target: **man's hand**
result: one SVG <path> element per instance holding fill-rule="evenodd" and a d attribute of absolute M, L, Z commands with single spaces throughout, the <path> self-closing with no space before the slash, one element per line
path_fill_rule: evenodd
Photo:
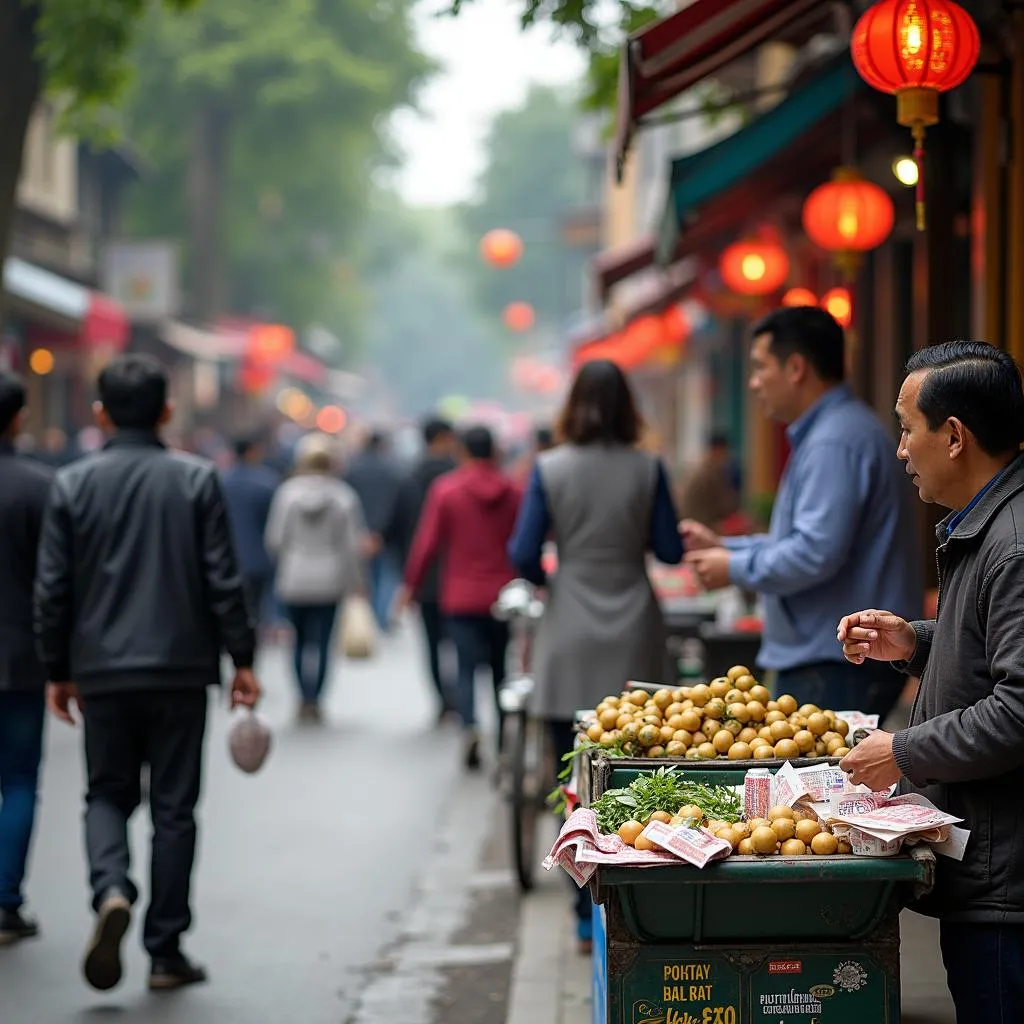
<path fill-rule="evenodd" d="M 842 644 L 844 657 L 850 662 L 858 665 L 869 659 L 879 661 L 907 661 L 913 656 L 917 645 L 917 639 L 913 627 L 905 620 L 886 610 L 869 609 L 842 617 L 837 628 L 837 641 Z"/>
<path fill-rule="evenodd" d="M 697 521 L 690 519 L 685 519 L 678 524 L 679 531 L 683 539 L 687 552 L 704 550 L 721 546 L 721 539 L 713 530 Z"/>
<path fill-rule="evenodd" d="M 364 558 L 371 559 L 377 555 L 383 548 L 383 541 L 380 535 L 376 533 L 367 533 L 362 542 L 362 553 Z"/>
<path fill-rule="evenodd" d="M 238 668 L 231 685 L 230 696 L 230 708 L 233 709 L 240 706 L 255 708 L 262 694 L 261 688 L 251 668 Z"/>
<path fill-rule="evenodd" d="M 886 791 L 901 778 L 902 774 L 893 756 L 893 735 L 879 730 L 870 734 L 840 761 L 840 769 L 848 774 L 852 784 L 866 786 L 874 792 Z"/>
<path fill-rule="evenodd" d="M 72 702 L 74 702 L 80 715 L 82 702 L 79 696 L 76 684 L 69 682 L 62 683 L 48 683 L 46 689 L 46 701 L 49 711 L 56 717 L 69 725 L 73 726 L 77 725 L 77 720 L 71 709 Z"/>
<path fill-rule="evenodd" d="M 690 551 L 686 554 L 685 561 L 687 565 L 691 566 L 702 585 L 708 590 L 722 589 L 730 584 L 729 570 L 730 552 L 722 547 L 714 547 L 703 550 Z"/>

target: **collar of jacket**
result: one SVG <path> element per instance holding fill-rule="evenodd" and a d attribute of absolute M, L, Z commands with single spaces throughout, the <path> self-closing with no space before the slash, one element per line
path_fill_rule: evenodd
<path fill-rule="evenodd" d="M 151 430 L 129 429 L 122 429 L 104 443 L 104 449 L 124 447 L 145 447 L 164 448 L 165 446 L 155 431 Z"/>
<path fill-rule="evenodd" d="M 948 540 L 968 540 L 976 537 L 987 529 L 991 521 L 1008 500 L 1024 489 L 1024 454 L 1019 454 L 1007 466 L 998 480 L 982 497 L 978 503 L 955 528 Z M 947 542 L 946 533 L 947 526 L 957 513 L 953 510 L 936 527 L 936 536 L 941 546 Z"/>

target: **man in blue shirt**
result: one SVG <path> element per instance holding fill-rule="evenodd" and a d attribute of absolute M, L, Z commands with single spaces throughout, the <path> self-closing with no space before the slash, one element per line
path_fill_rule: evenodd
<path fill-rule="evenodd" d="M 834 710 L 860 710 L 884 718 L 895 705 L 905 680 L 886 663 L 874 663 L 869 676 L 845 662 L 834 641 L 836 624 L 850 607 L 906 608 L 905 617 L 920 617 L 923 601 L 919 548 L 907 480 L 893 456 L 894 443 L 875 414 L 846 386 L 843 328 L 826 312 L 813 306 L 779 309 L 754 326 L 750 388 L 770 418 L 786 423 L 791 454 L 778 489 L 768 534 L 720 539 L 708 528 L 688 520 L 681 524 L 690 563 L 706 588 L 715 589 L 731 583 L 761 593 L 765 601 L 764 638 L 758 661 L 762 668 L 776 671 L 778 691 L 792 693 L 798 700 Z"/>

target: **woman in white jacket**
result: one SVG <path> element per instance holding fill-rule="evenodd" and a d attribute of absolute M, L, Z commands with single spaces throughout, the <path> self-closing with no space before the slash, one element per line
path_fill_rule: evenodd
<path fill-rule="evenodd" d="M 331 653 L 331 638 L 338 608 L 347 594 L 361 587 L 361 571 L 366 535 L 360 503 L 354 490 L 335 476 L 330 441 L 321 435 L 309 435 L 300 442 L 296 457 L 295 474 L 278 488 L 270 508 L 265 539 L 267 550 L 276 563 L 275 590 L 293 626 L 295 634 L 294 667 L 302 701 L 300 716 L 317 720 Z"/>

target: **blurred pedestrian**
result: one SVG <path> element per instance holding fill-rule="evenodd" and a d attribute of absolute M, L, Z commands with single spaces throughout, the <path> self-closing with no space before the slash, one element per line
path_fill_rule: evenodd
<path fill-rule="evenodd" d="M 73 703 L 83 720 L 87 777 L 85 839 L 96 922 L 83 963 L 84 978 L 97 990 L 112 989 L 122 978 L 120 947 L 139 891 L 130 877 L 129 819 L 141 801 L 144 765 L 153 831 L 149 899 L 142 940 L 151 961 L 149 988 L 162 991 L 205 981 L 206 972 L 186 957 L 179 942 L 191 924 L 190 891 L 196 840 L 195 807 L 199 797 L 208 687 L 219 683 L 222 646 L 235 662 L 230 704 L 255 706 L 261 691 L 252 670 L 255 639 L 216 468 L 204 458 L 168 451 L 157 433 L 171 416 L 167 379 L 159 365 L 143 355 L 125 355 L 110 362 L 98 376 L 97 420 L 110 437 L 101 451 L 57 471 L 43 524 L 35 593 L 35 623 L 39 653 L 48 677 L 47 702 L 53 714 L 74 725 Z"/>
<path fill-rule="evenodd" d="M 441 646 L 444 641 L 443 618 L 440 603 L 440 582 L 441 560 L 439 556 L 427 570 L 420 587 L 413 596 L 418 606 L 424 632 L 430 673 L 439 700 L 438 715 L 439 724 L 449 714 L 456 713 L 457 707 L 454 680 L 447 679 Z M 410 481 L 413 488 L 412 502 L 414 511 L 413 522 L 418 526 L 429 490 L 436 480 L 456 468 L 454 455 L 457 448 L 457 439 L 451 423 L 443 419 L 431 417 L 423 424 L 424 455 L 413 470 Z"/>
<path fill-rule="evenodd" d="M 526 488 L 538 456 L 555 445 L 553 430 L 550 426 L 543 425 L 535 428 L 530 446 L 517 460 L 512 471 L 513 478 L 524 489 Z"/>
<path fill-rule="evenodd" d="M 961 819 L 969 837 L 961 857 L 941 857 L 932 886 L 910 908 L 940 920 L 939 943 L 958 1024 L 1024 1021 L 1024 851 L 1019 800 L 1024 782 L 1024 549 L 1024 394 L 1020 369 L 1008 353 L 982 342 L 957 341 L 924 348 L 912 354 L 895 408 L 901 432 L 897 453 L 923 502 L 939 504 L 950 512 L 936 527 L 936 556 L 942 600 L 935 619 L 910 621 L 879 603 L 841 618 L 836 635 L 855 675 L 893 661 L 922 684 L 907 728 L 893 733 L 874 731 L 845 756 L 840 765 L 852 781 L 878 792 L 898 783 L 901 792 L 917 794 Z"/>
<path fill-rule="evenodd" d="M 681 491 L 678 511 L 684 518 L 691 519 L 714 530 L 720 529 L 722 522 L 739 511 L 739 494 L 733 483 L 731 468 L 731 451 L 728 438 L 722 434 L 712 434 L 705 456 L 687 477 Z"/>
<path fill-rule="evenodd" d="M 264 464 L 264 447 L 254 438 L 240 438 L 234 442 L 235 464 L 222 473 L 221 482 L 240 567 L 257 627 L 262 624 L 267 611 L 267 603 L 273 581 L 274 567 L 264 542 L 270 507 L 279 482 L 277 475 Z"/>
<path fill-rule="evenodd" d="M 537 685 L 534 712 L 548 721 L 557 757 L 573 750 L 575 711 L 593 707 L 606 695 L 620 691 L 630 679 L 659 685 L 673 681 L 667 652 L 665 624 L 647 573 L 648 551 L 664 563 L 677 564 L 684 555 L 665 468 L 658 457 L 639 447 L 645 432 L 629 383 L 620 368 L 610 361 L 596 360 L 580 369 L 559 420 L 557 435 L 562 444 L 538 458 L 508 551 L 521 576 L 538 585 L 548 583 L 540 562 L 546 541 L 553 534 L 558 543 L 558 571 L 550 585 L 548 603 L 538 631 L 533 666 Z M 591 902 L 587 888 L 577 891 L 577 935 L 584 952 L 591 944 Z"/>
<path fill-rule="evenodd" d="M 366 535 L 359 499 L 351 487 L 337 478 L 329 440 L 322 435 L 306 435 L 296 451 L 295 475 L 281 485 L 273 500 L 266 529 L 266 547 L 277 562 L 274 588 L 294 629 L 294 666 L 301 699 L 300 717 L 317 721 L 331 658 L 331 638 L 339 605 L 347 595 L 361 589 L 361 564 L 366 548 Z"/>
<path fill-rule="evenodd" d="M 371 555 L 368 566 L 368 583 L 370 598 L 379 626 L 383 632 L 389 632 L 395 595 L 401 582 L 403 556 L 412 528 L 412 510 L 409 502 L 410 490 L 406 485 L 405 476 L 391 457 L 389 438 L 379 430 L 369 435 L 363 449 L 352 461 L 345 476 L 346 481 L 356 492 L 362 505 L 365 522 L 370 535 Z"/>
<path fill-rule="evenodd" d="M 0 947 L 37 935 L 38 922 L 22 913 L 23 897 L 22 888 L 35 818 L 38 780 L 43 746 L 46 677 L 36 655 L 32 619 L 33 588 L 40 531 L 53 471 L 33 459 L 15 454 L 15 441 L 24 420 L 26 393 L 23 381 L 7 371 L 0 371 L 0 538 Z"/>
<path fill-rule="evenodd" d="M 465 737 L 464 760 L 468 769 L 480 768 L 480 755 L 475 703 L 475 673 L 480 663 L 490 667 L 501 738 L 497 693 L 505 681 L 509 625 L 494 618 L 491 611 L 503 586 L 515 577 L 506 550 L 519 507 L 520 489 L 500 471 L 493 434 L 483 425 L 467 429 L 462 438 L 463 460 L 459 468 L 435 481 L 429 492 L 406 569 L 405 582 L 396 602 L 399 610 L 408 605 L 421 587 L 427 571 L 436 560 L 441 559 L 440 605 L 445 618 L 445 627 L 457 652 L 457 699 Z"/>
<path fill-rule="evenodd" d="M 706 589 L 716 589 L 734 584 L 764 596 L 764 637 L 757 663 L 776 672 L 779 691 L 793 694 L 798 701 L 837 711 L 858 710 L 885 718 L 897 703 L 905 681 L 889 664 L 877 663 L 867 672 L 847 664 L 832 639 L 836 623 L 850 608 L 884 606 L 905 617 L 920 616 L 924 601 L 920 556 L 909 484 L 892 457 L 893 441 L 873 411 L 853 395 L 845 380 L 844 330 L 832 316 L 818 307 L 791 307 L 773 312 L 753 328 L 750 388 L 770 418 L 786 423 L 791 452 L 775 501 L 768 535 L 721 538 L 705 525 L 687 519 L 682 526 L 688 550 L 687 560 Z"/>

